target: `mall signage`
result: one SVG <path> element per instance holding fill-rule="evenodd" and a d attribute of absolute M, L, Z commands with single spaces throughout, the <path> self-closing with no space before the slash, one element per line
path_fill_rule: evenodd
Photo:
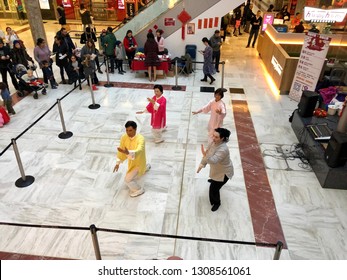
<path fill-rule="evenodd" d="M 347 11 L 347 9 L 328 9 L 328 10 L 309 7 L 305 7 L 304 10 L 304 20 L 306 21 L 319 22 L 342 22 L 344 19 L 346 15 Z"/>

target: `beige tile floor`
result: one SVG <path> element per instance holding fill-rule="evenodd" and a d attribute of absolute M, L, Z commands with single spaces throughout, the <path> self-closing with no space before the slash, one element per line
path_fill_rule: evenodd
<path fill-rule="evenodd" d="M 155 145 L 152 140 L 148 115 L 136 116 L 134 112 L 145 107 L 147 97 L 152 95 L 152 90 L 133 88 L 100 88 L 95 93 L 96 102 L 102 106 L 97 110 L 87 109 L 92 100 L 87 86 L 83 85 L 83 91 L 74 91 L 61 102 L 67 128 L 75 134 L 71 139 L 61 140 L 57 136 L 62 130 L 58 112 L 56 107 L 17 141 L 26 174 L 35 176 L 35 183 L 28 188 L 18 189 L 13 184 L 20 176 L 12 148 L 0 157 L 0 221 L 4 222 L 87 227 L 91 224 L 104 228 L 216 238 L 244 241 L 255 241 L 236 134 L 232 134 L 229 145 L 236 172 L 234 177 L 222 190 L 222 197 L 226 201 L 216 213 L 211 213 L 208 201 L 208 169 L 197 175 L 195 169 L 200 160 L 199 145 L 206 142 L 206 126 L 209 115 L 192 116 L 191 111 L 200 107 L 212 98 L 212 94 L 200 92 L 201 70 L 187 77 L 179 76 L 179 83 L 187 87 L 186 91 L 164 91 L 168 102 L 168 130 L 163 144 Z M 347 191 L 321 188 L 315 174 L 309 169 L 300 168 L 299 160 L 290 162 L 290 169 L 284 160 L 265 155 L 264 162 L 288 248 L 282 252 L 281 259 L 347 259 Z M 234 133 L 235 126 L 230 100 L 247 100 L 261 150 L 275 150 L 279 146 L 290 146 L 297 141 L 288 121 L 288 117 L 298 104 L 287 97 L 272 94 L 261 60 L 254 49 L 245 49 L 247 37 L 244 35 L 227 39 L 222 50 L 222 59 L 226 61 L 225 88 L 237 87 L 245 89 L 245 94 L 226 94 L 225 99 L 229 111 L 224 125 Z M 103 259 L 140 259 L 165 258 L 171 255 L 178 255 L 186 259 L 272 259 L 274 249 L 243 245 L 227 245 L 218 243 L 176 240 L 153 237 L 142 237 L 104 232 L 99 232 L 100 247 Z M 89 232 L 52 229 L 14 227 L 1 225 L 0 251 L 78 259 L 95 259 Z M 123 184 L 125 166 L 116 174 L 111 172 L 115 161 L 115 152 L 124 124 L 127 119 L 135 119 L 139 125 L 139 130 L 147 139 L 148 160 L 153 168 L 144 178 L 145 194 L 135 199 L 129 197 Z M 0 150 L 2 150 L 17 136 L 72 88 L 68 85 L 60 85 L 58 90 L 50 90 L 47 95 L 35 100 L 29 96 L 15 105 L 16 114 L 8 125 L 0 130 Z M 116 74 L 110 76 L 111 81 L 142 83 L 149 82 L 145 77 L 128 72 L 124 77 Z M 45 26 L 50 46 L 59 25 L 49 22 Z M 29 30 L 20 34 L 31 52 L 33 47 Z M 158 79 L 158 83 L 174 85 L 174 78 Z M 220 85 L 221 77 L 218 73 L 216 84 Z M 99 80 L 107 80 L 104 74 L 99 76 Z"/>

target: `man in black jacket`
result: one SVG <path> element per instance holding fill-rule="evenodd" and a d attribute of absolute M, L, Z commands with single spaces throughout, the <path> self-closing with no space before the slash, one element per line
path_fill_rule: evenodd
<path fill-rule="evenodd" d="M 3 41 L 4 40 L 0 39 L 0 71 L 2 78 L 2 80 L 7 86 L 9 88 L 7 80 L 7 72 L 9 72 L 11 77 L 12 83 L 16 90 L 20 89 L 19 88 L 18 83 L 15 76 L 12 71 L 9 70 L 9 67 L 13 66 L 12 65 L 10 58 L 10 51 L 9 47 L 5 46 Z"/>
<path fill-rule="evenodd" d="M 254 35 L 254 39 L 252 44 L 252 48 L 256 47 L 255 46 L 256 41 L 259 33 L 260 28 L 262 25 L 262 21 L 261 12 L 262 11 L 258 10 L 256 16 L 252 18 L 251 23 L 252 27 L 250 33 L 247 46 L 245 47 L 248 48 L 249 48 L 252 38 Z"/>

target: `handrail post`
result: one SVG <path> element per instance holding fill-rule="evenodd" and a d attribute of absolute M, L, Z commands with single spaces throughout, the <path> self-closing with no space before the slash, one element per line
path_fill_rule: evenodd
<path fill-rule="evenodd" d="M 104 55 L 106 59 L 106 73 L 107 83 L 103 86 L 106 87 L 113 87 L 113 85 L 114 84 L 110 83 L 109 78 L 109 66 L 107 54 L 106 56 L 104 52 Z"/>
<path fill-rule="evenodd" d="M 279 260 L 280 258 L 281 252 L 283 248 L 283 243 L 280 241 L 278 241 L 276 246 L 276 250 L 274 255 L 273 260 Z"/>
<path fill-rule="evenodd" d="M 61 102 L 60 99 L 57 99 L 57 101 L 60 117 L 62 125 L 63 131 L 64 132 L 62 132 L 57 136 L 61 139 L 67 139 L 71 137 L 72 137 L 73 133 L 69 131 L 66 131 L 66 128 L 64 120 L 63 113 L 61 106 Z"/>
<path fill-rule="evenodd" d="M 11 139 L 13 147 L 18 165 L 21 174 L 21 178 L 17 179 L 15 183 L 15 184 L 18 188 L 22 188 L 30 186 L 35 180 L 36 179 L 32 176 L 26 176 L 24 171 L 21 159 L 19 153 L 17 145 L 15 139 Z"/>
<path fill-rule="evenodd" d="M 92 239 L 95 255 L 97 260 L 102 260 L 101 256 L 100 249 L 97 236 L 97 229 L 95 225 L 93 223 L 90 227 L 91 235 L 92 235 Z"/>
<path fill-rule="evenodd" d="M 224 81 L 225 65 L 225 61 L 223 61 L 221 62 L 222 66 L 221 81 L 221 90 L 222 88 L 223 92 L 225 92 L 228 90 L 224 88 Z"/>
<path fill-rule="evenodd" d="M 95 103 L 94 93 L 92 88 L 93 84 L 92 86 L 92 79 L 90 74 L 89 76 L 89 86 L 92 99 L 92 104 L 87 107 L 90 109 L 96 109 L 100 108 L 100 105 Z"/>
<path fill-rule="evenodd" d="M 178 71 L 177 58 L 175 61 L 175 86 L 172 87 L 172 90 L 179 90 L 183 89 L 178 85 Z"/>

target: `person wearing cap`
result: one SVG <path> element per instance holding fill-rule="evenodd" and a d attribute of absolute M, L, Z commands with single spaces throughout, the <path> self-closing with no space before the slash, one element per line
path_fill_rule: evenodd
<path fill-rule="evenodd" d="M 10 59 L 11 55 L 9 47 L 8 47 L 4 45 L 4 42 L 1 38 L 0 40 L 0 71 L 2 78 L 3 83 L 4 83 L 9 87 L 7 79 L 7 72 L 9 72 L 12 82 L 12 83 L 16 90 L 20 89 L 19 88 L 17 80 L 14 75 L 12 71 L 9 71 L 8 66 L 10 65 L 11 61 Z"/>
<path fill-rule="evenodd" d="M 220 36 L 220 32 L 221 31 L 217 30 L 213 33 L 215 34 L 210 38 L 210 43 L 213 51 L 212 58 L 215 63 L 215 68 L 216 72 L 219 72 L 219 66 L 221 53 L 220 48 L 222 44 L 222 41 Z"/>
<path fill-rule="evenodd" d="M 123 61 L 125 58 L 125 52 L 121 41 L 117 40 L 116 42 L 115 55 L 116 68 L 118 68 L 118 73 L 122 75 L 127 72 L 123 70 Z"/>
<path fill-rule="evenodd" d="M 157 42 L 159 51 L 158 54 L 161 55 L 165 54 L 165 46 L 164 39 L 162 35 L 164 33 L 163 30 L 159 29 L 156 32 L 155 41 Z"/>
<path fill-rule="evenodd" d="M 15 65 L 20 64 L 24 65 L 28 70 L 29 68 L 29 60 L 33 65 L 34 63 L 34 62 L 27 52 L 21 45 L 19 40 L 15 40 L 13 43 L 13 48 L 11 51 L 11 59 L 13 64 Z"/>

